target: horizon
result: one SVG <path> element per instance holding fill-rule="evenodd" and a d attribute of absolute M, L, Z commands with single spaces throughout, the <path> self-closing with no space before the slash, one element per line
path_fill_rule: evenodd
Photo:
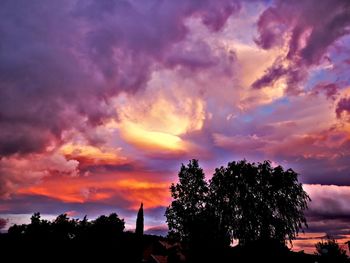
<path fill-rule="evenodd" d="M 46 1 L 4 0 L 0 5 L 0 233 L 16 223 L 28 223 L 33 212 L 39 212 L 50 220 L 63 212 L 74 218 L 95 218 L 100 215 L 115 212 L 124 219 L 130 231 L 135 225 L 139 203 L 144 203 L 145 230 L 162 233 L 166 231 L 164 212 L 171 201 L 169 189 L 171 183 L 176 182 L 181 163 L 185 164 L 191 159 L 198 159 L 209 180 L 216 168 L 244 158 L 252 162 L 271 161 L 273 166 L 281 165 L 285 169 L 291 168 L 299 174 L 299 180 L 312 200 L 306 213 L 309 227 L 293 244 L 293 250 L 315 251 L 314 244 L 327 235 L 334 237 L 341 245 L 350 238 L 350 76 L 350 2 L 346 0 L 311 0 L 299 2 L 276 0 L 232 0 L 214 1 L 160 0 L 138 1 L 133 0 L 85 1 L 76 0 Z"/>

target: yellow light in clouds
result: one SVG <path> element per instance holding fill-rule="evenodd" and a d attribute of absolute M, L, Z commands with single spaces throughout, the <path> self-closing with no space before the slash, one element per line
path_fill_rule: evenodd
<path fill-rule="evenodd" d="M 160 148 L 166 150 L 171 150 L 180 151 L 185 149 L 185 145 L 180 137 L 167 133 L 155 131 L 149 131 L 143 128 L 141 125 L 127 121 L 125 121 L 120 125 L 121 130 L 121 134 L 123 138 L 127 141 L 132 143 L 141 148 L 148 149 L 156 148 Z"/>
<path fill-rule="evenodd" d="M 81 145 L 70 143 L 63 145 L 60 149 L 61 153 L 67 157 L 71 159 L 76 159 L 84 163 L 91 164 L 111 164 L 122 163 L 126 161 L 126 158 L 118 155 L 120 149 L 115 150 L 113 149 L 101 149 L 93 146 L 87 145 Z"/>
<path fill-rule="evenodd" d="M 152 130 L 154 129 L 163 132 L 175 135 L 180 135 L 192 131 L 199 130 L 202 128 L 204 117 L 204 106 L 202 102 L 197 99 L 183 98 L 183 101 L 178 101 L 177 103 L 173 103 L 172 101 L 165 98 L 158 98 L 148 109 L 148 110 L 141 120 L 140 118 L 139 120 L 146 129 Z"/>
<path fill-rule="evenodd" d="M 189 149 L 190 144 L 184 141 L 180 136 L 188 133 L 200 130 L 203 125 L 205 117 L 205 106 L 202 100 L 195 98 L 188 98 L 177 93 L 176 96 L 165 95 L 160 92 L 152 96 L 146 96 L 139 100 L 129 97 L 123 98 L 124 102 L 117 106 L 119 121 L 116 126 L 120 131 L 121 137 L 129 143 L 146 150 L 161 150 L 182 152 Z"/>
<path fill-rule="evenodd" d="M 166 189 L 168 188 L 170 183 L 168 182 L 157 182 L 143 181 L 139 181 L 135 179 L 125 179 L 117 182 L 117 185 L 120 187 L 134 189 L 154 189 L 158 188 L 161 189 Z"/>

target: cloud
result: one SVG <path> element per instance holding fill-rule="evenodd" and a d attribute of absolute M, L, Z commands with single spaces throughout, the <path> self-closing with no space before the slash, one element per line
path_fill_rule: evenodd
<path fill-rule="evenodd" d="M 6 226 L 8 222 L 8 219 L 0 218 L 0 230 L 4 229 Z"/>
<path fill-rule="evenodd" d="M 121 138 L 130 144 L 138 148 L 147 152 L 159 152 L 160 154 L 168 152 L 176 154 L 183 154 L 190 151 L 194 148 L 191 143 L 183 139 L 182 136 L 202 129 L 205 118 L 205 103 L 199 98 L 186 96 L 185 92 L 175 86 L 164 91 L 159 87 L 154 86 L 142 93 L 132 97 L 120 98 L 117 107 L 119 122 L 115 124 L 120 133 Z"/>
<path fill-rule="evenodd" d="M 161 225 L 157 226 L 148 228 L 144 231 L 145 233 L 146 234 L 151 235 L 166 236 L 168 232 L 168 228 L 167 225 Z"/>
<path fill-rule="evenodd" d="M 310 196 L 312 200 L 309 210 L 308 215 L 322 219 L 340 219 L 342 218 L 347 219 L 349 216 L 350 208 L 349 204 L 350 196 L 350 187 L 348 186 L 325 185 L 321 185 L 304 185 L 305 189 Z"/>
<path fill-rule="evenodd" d="M 288 86 L 287 91 L 292 94 L 299 93 L 301 89 L 300 85 L 306 81 L 311 66 L 319 65 L 325 57 L 326 53 L 333 44 L 342 37 L 350 33 L 349 29 L 350 21 L 350 5 L 348 1 L 343 0 L 332 1 L 328 0 L 323 2 L 315 1 L 300 2 L 288 1 L 277 1 L 270 7 L 265 10 L 261 15 L 258 22 L 258 36 L 256 42 L 259 46 L 265 49 L 269 49 L 277 46 L 281 47 L 286 45 L 288 52 L 286 57 L 282 57 L 268 70 L 266 74 L 254 83 L 252 87 L 259 88 L 269 85 L 282 77 L 286 78 Z"/>
<path fill-rule="evenodd" d="M 40 182 L 43 178 L 54 175 L 62 175 L 70 177 L 77 176 L 79 172 L 78 167 L 79 163 L 75 160 L 68 160 L 57 152 L 50 155 L 34 154 L 24 157 L 16 156 L 6 157 L 0 158 L 0 198 L 9 198 L 13 194 L 17 192 L 20 188 Z"/>
<path fill-rule="evenodd" d="M 329 1 L 328 0 L 321 3 L 317 1 L 300 2 L 296 3 L 292 1 L 276 1 L 275 5 L 266 9 L 261 16 L 258 23 L 259 37 L 257 42 L 264 48 L 270 48 L 278 43 L 278 37 L 282 37 L 285 32 L 290 30 L 291 34 L 289 42 L 289 51 L 288 58 L 293 59 L 297 56 L 301 57 L 303 63 L 308 65 L 317 64 L 325 53 L 328 47 L 341 37 L 350 33 L 347 27 L 350 23 L 349 15 L 350 9 L 349 2 L 345 0 Z M 322 16 L 322 20 L 318 19 Z"/>
<path fill-rule="evenodd" d="M 169 200 L 168 188 L 170 184 L 166 179 L 156 178 L 155 173 L 148 172 L 131 171 L 133 172 L 102 172 L 93 174 L 86 176 L 69 177 L 61 174 L 43 178 L 40 182 L 36 184 L 24 185 L 15 192 L 18 194 L 43 196 L 56 199 L 63 202 L 72 203 L 100 202 L 108 204 L 119 203 L 118 198 L 123 203 L 123 207 L 129 209 L 137 209 L 141 201 L 149 208 L 161 205 L 166 206 Z"/>
<path fill-rule="evenodd" d="M 313 89 L 313 90 L 315 94 L 323 93 L 328 99 L 335 100 L 339 94 L 340 87 L 339 86 L 337 83 L 318 83 Z"/>
<path fill-rule="evenodd" d="M 349 217 L 349 212 L 350 206 L 348 205 L 350 197 L 350 187 L 348 186 L 325 185 L 315 184 L 304 184 L 303 187 L 305 191 L 309 194 L 312 200 L 309 204 L 309 210 L 306 211 L 306 216 L 309 227 L 305 229 L 305 233 L 300 233 L 296 240 L 293 241 L 292 249 L 296 251 L 303 250 L 308 253 L 313 253 L 315 250 L 315 244 L 323 239 L 328 235 L 337 240 L 341 247 L 347 249 L 344 243 L 349 240 L 350 236 Z"/>
<path fill-rule="evenodd" d="M 349 4 L 345 1 L 259 1 L 213 0 L 191 1 L 152 0 L 148 1 L 116 0 L 101 1 L 93 0 L 34 1 L 4 1 L 0 5 L 0 193 L 2 213 L 30 213 L 37 211 L 53 214 L 68 212 L 76 216 L 97 215 L 117 210 L 134 224 L 135 212 L 143 200 L 147 209 L 147 226 L 160 233 L 164 222 L 164 209 L 170 202 L 168 187 L 175 179 L 180 163 L 192 158 L 199 158 L 209 177 L 214 168 L 229 161 L 247 158 L 252 162 L 268 159 L 287 168 L 291 167 L 300 174 L 300 181 L 311 185 L 332 184 L 332 188 L 310 187 L 314 201 L 308 216 L 314 240 L 328 232 L 339 236 L 348 234 L 345 225 L 347 205 L 327 196 L 348 199 L 345 188 L 334 187 L 349 185 L 349 96 L 345 89 L 348 85 L 348 22 Z M 323 206 L 333 207 L 328 214 L 322 210 Z"/>
<path fill-rule="evenodd" d="M 83 145 L 68 143 L 61 146 L 59 151 L 68 159 L 78 161 L 81 168 L 85 166 L 106 165 L 112 165 L 114 166 L 126 164 L 128 163 L 128 159 L 120 154 L 121 149 L 108 148 L 101 146 L 98 148 L 94 146 L 88 145 Z"/>
<path fill-rule="evenodd" d="M 310 196 L 312 200 L 309 204 L 309 209 L 306 213 L 309 227 L 305 229 L 306 233 L 305 235 L 301 234 L 298 239 L 294 242 L 295 246 L 295 249 L 304 249 L 309 252 L 314 250 L 314 245 L 327 235 L 337 239 L 340 244 L 342 244 L 350 238 L 349 216 L 350 208 L 349 204 L 350 196 L 350 186 L 322 185 L 318 184 L 308 185 L 304 184 L 304 188 Z"/>
<path fill-rule="evenodd" d="M 0 167 L 1 179 L 0 196 L 8 198 L 18 190 L 40 183 L 43 178 L 56 175 L 87 175 L 91 172 L 132 170 L 135 162 L 130 161 L 130 156 L 135 157 L 135 148 L 158 158 L 179 158 L 198 147 L 185 138 L 188 134 L 201 130 L 205 119 L 205 102 L 193 96 L 182 100 L 179 96 L 186 96 L 184 91 L 195 86 L 184 87 L 183 92 L 156 96 L 150 90 L 143 104 L 133 109 L 113 102 L 121 93 L 130 95 L 129 102 L 137 105 L 142 99 L 142 93 L 154 85 L 154 77 L 169 69 L 177 72 L 174 82 L 179 78 L 201 70 L 215 69 L 212 74 L 232 75 L 232 53 L 228 54 L 222 49 L 216 49 L 200 38 L 192 39 L 189 33 L 193 29 L 192 22 L 196 21 L 209 32 L 218 33 L 223 29 L 229 17 L 240 10 L 240 3 L 234 0 L 216 1 L 152 1 L 148 2 L 122 1 L 55 1 L 50 3 L 41 0 L 31 3 L 24 1 L 2 1 L 0 13 L 0 125 Z M 138 160 L 146 157 L 136 153 Z M 111 123 L 118 123 L 118 127 L 112 127 Z M 81 200 L 79 194 L 72 199 Z"/>
<path fill-rule="evenodd" d="M 183 54 L 167 56 L 174 44 L 183 41 L 189 32 L 185 21 L 192 17 L 200 19 L 204 25 L 213 32 L 219 31 L 231 15 L 239 11 L 240 7 L 237 1 L 231 0 L 220 1 L 219 5 L 214 1 L 160 1 L 156 0 L 148 2 L 122 1 L 71 1 L 65 0 L 52 2 L 38 1 L 32 3 L 24 2 L 3 1 L 1 5 L 0 20 L 1 43 L 0 61 L 0 120 L 2 128 L 0 135 L 0 155 L 6 156 L 18 153 L 23 154 L 45 151 L 46 147 L 61 143 L 62 132 L 75 128 L 98 125 L 116 113 L 109 107 L 109 99 L 122 91 L 132 93 L 144 89 L 155 67 L 171 67 L 179 63 L 193 69 L 198 62 L 199 54 L 185 61 Z M 205 46 L 201 52 L 205 52 Z"/>
<path fill-rule="evenodd" d="M 336 110 L 337 117 L 340 118 L 343 112 L 349 114 L 350 112 L 350 97 L 344 97 L 346 98 L 341 98 L 338 102 Z"/>

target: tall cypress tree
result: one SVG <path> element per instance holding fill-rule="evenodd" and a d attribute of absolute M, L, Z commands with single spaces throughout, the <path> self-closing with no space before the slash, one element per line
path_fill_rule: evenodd
<path fill-rule="evenodd" d="M 143 204 L 142 202 L 137 215 L 136 226 L 136 230 L 135 232 L 137 236 L 142 236 L 144 232 L 144 219 L 143 208 Z"/>

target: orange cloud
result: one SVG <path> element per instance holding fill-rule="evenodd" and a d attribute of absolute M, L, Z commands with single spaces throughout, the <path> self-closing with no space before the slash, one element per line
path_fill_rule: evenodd
<path fill-rule="evenodd" d="M 136 210 L 139 206 L 139 203 L 142 202 L 149 208 L 153 207 L 162 206 L 168 206 L 170 202 L 170 195 L 168 190 L 170 183 L 168 182 L 160 182 L 140 181 L 133 179 L 126 179 L 118 182 L 118 188 L 128 196 L 130 195 L 131 197 L 130 201 L 134 200 L 132 208 Z"/>
<path fill-rule="evenodd" d="M 89 145 L 83 145 L 71 143 L 67 143 L 60 148 L 60 152 L 69 159 L 73 159 L 79 161 L 81 165 L 87 165 L 108 164 L 113 165 L 127 163 L 127 158 L 120 155 L 120 149 L 107 148 L 103 147 L 99 148 Z"/>
<path fill-rule="evenodd" d="M 161 182 L 149 179 L 150 175 L 146 174 L 125 174 L 121 175 L 113 174 L 101 174 L 99 175 L 83 176 L 71 178 L 59 176 L 47 178 L 40 183 L 36 185 L 19 189 L 18 193 L 22 194 L 41 195 L 60 200 L 64 202 L 74 202 L 81 203 L 94 201 L 109 202 L 114 202 L 110 200 L 116 196 L 128 201 L 130 209 L 137 209 L 141 201 L 149 208 L 161 206 L 165 206 L 169 204 L 170 197 L 168 189 L 170 182 Z"/>
<path fill-rule="evenodd" d="M 76 177 L 79 173 L 78 165 L 80 164 L 75 160 L 68 160 L 63 156 L 56 152 L 51 153 L 41 154 L 33 154 L 25 156 L 15 156 L 0 158 L 0 197 L 8 198 L 20 188 L 40 182 L 43 178 L 50 177 L 54 175 L 64 175 L 67 177 Z"/>

